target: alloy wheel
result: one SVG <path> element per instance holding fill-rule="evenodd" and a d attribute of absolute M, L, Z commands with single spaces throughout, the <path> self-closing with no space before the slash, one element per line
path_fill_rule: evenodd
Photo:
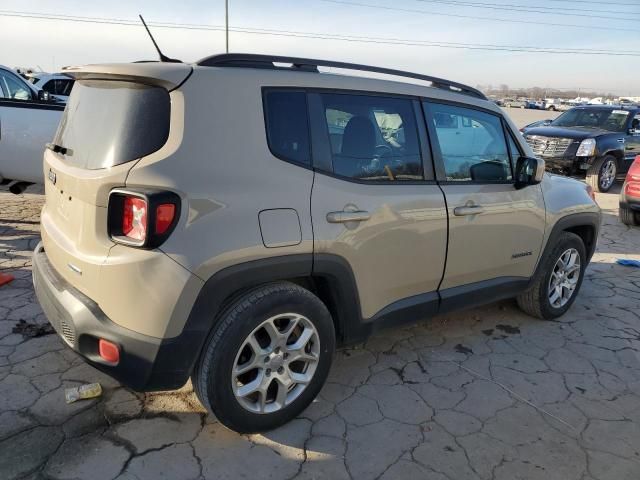
<path fill-rule="evenodd" d="M 317 330 L 309 319 L 299 314 L 288 313 L 278 315 L 267 319 L 251 332 L 241 345 L 234 362 L 231 381 L 234 395 L 240 404 L 246 409 L 254 413 L 264 414 L 276 412 L 291 404 L 306 388 L 311 381 L 317 368 L 320 355 L 320 342 Z"/>
<path fill-rule="evenodd" d="M 567 304 L 573 295 L 579 280 L 581 271 L 580 256 L 578 252 L 575 248 L 569 248 L 559 258 L 554 266 L 549 280 L 548 291 L 548 296 L 551 306 L 555 308 L 560 308 Z"/>
<path fill-rule="evenodd" d="M 601 189 L 607 190 L 611 187 L 615 180 L 617 171 L 615 162 L 612 158 L 603 163 L 600 171 L 600 175 L 599 182 Z"/>

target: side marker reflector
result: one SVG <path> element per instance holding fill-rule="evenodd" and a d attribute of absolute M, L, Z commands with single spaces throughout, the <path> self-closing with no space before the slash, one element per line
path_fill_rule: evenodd
<path fill-rule="evenodd" d="M 108 362 L 116 364 L 119 362 L 119 349 L 117 345 L 104 339 L 99 339 L 99 354 L 102 359 Z"/>

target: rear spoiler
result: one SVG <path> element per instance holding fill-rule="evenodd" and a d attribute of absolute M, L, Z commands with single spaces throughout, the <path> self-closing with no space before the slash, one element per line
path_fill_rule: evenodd
<path fill-rule="evenodd" d="M 161 86 L 169 90 L 173 90 L 182 84 L 191 74 L 193 70 L 192 66 L 187 64 L 179 63 L 143 62 L 145 63 L 126 63 L 102 64 L 67 67 L 63 68 L 63 73 L 72 77 L 77 80 L 116 80 L 129 81 L 153 85 Z"/>

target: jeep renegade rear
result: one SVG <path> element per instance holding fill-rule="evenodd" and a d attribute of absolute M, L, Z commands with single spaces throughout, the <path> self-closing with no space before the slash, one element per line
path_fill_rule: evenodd
<path fill-rule="evenodd" d="M 378 328 L 424 319 L 436 314 L 514 296 L 529 314 L 548 319 L 562 315 L 573 304 L 596 243 L 601 214 L 585 184 L 548 174 L 503 112 L 473 88 L 432 77 L 365 66 L 313 60 L 252 55 L 219 55 L 194 64 L 164 63 L 88 66 L 70 71 L 77 81 L 53 145 L 45 153 L 46 202 L 42 214 L 42 241 L 34 253 L 34 285 L 43 310 L 64 341 L 93 365 L 136 390 L 176 389 L 191 378 L 199 398 L 226 426 L 246 433 L 274 428 L 299 414 L 316 396 L 327 376 L 336 345 L 360 342 Z M 359 77 L 319 73 L 317 66 L 372 71 L 430 82 L 430 86 Z"/>

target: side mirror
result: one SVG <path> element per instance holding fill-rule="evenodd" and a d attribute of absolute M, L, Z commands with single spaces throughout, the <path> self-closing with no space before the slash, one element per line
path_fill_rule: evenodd
<path fill-rule="evenodd" d="M 539 183 L 542 181 L 545 169 L 545 162 L 541 159 L 530 157 L 519 157 L 516 163 L 515 174 L 515 188 L 520 189 L 530 185 L 534 185 Z"/>
<path fill-rule="evenodd" d="M 41 102 L 48 102 L 51 100 L 50 93 L 47 91 L 43 90 L 39 90 L 38 93 L 38 100 Z"/>
<path fill-rule="evenodd" d="M 547 119 L 543 121 L 543 125 L 546 126 L 551 124 L 552 120 L 553 119 Z"/>

